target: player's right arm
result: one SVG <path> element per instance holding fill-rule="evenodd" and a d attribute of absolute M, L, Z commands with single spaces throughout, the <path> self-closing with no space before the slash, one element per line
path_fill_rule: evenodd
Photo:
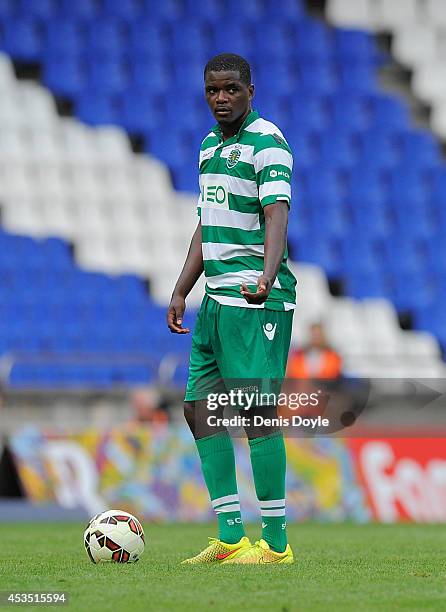
<path fill-rule="evenodd" d="M 201 222 L 200 220 L 191 241 L 188 253 L 182 270 L 175 286 L 167 313 L 167 324 L 171 332 L 180 334 L 189 333 L 190 329 L 182 327 L 183 316 L 186 308 L 186 304 L 185 300 L 203 271 L 202 243 Z"/>

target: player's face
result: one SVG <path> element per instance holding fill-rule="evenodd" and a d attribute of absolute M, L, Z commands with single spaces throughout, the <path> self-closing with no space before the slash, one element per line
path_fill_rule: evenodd
<path fill-rule="evenodd" d="M 253 95 L 254 89 L 253 85 L 248 86 L 240 80 L 240 76 L 239 71 L 210 71 L 206 73 L 205 86 L 205 93 L 207 102 L 213 115 L 219 124 L 229 125 L 235 122 L 243 116 L 247 115 L 251 108 L 251 102 Z"/>

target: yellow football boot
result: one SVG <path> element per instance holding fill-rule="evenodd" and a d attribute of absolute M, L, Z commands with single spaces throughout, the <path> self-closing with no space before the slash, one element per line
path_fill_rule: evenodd
<path fill-rule="evenodd" d="M 209 545 L 197 555 L 193 557 L 184 560 L 181 564 L 191 564 L 222 563 L 233 558 L 237 555 L 248 550 L 252 547 L 251 543 L 247 536 L 243 536 L 238 543 L 230 544 L 224 542 L 216 538 L 209 538 Z"/>
<path fill-rule="evenodd" d="M 290 545 L 288 544 L 284 552 L 280 553 L 271 550 L 267 542 L 261 539 L 248 549 L 240 552 L 224 560 L 222 564 L 269 564 L 273 563 L 286 564 L 290 564 L 294 563 L 294 557 Z"/>

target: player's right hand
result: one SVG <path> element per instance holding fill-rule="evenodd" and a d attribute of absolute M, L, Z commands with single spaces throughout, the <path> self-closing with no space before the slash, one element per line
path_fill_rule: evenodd
<path fill-rule="evenodd" d="M 189 333 L 190 329 L 182 327 L 183 317 L 186 307 L 185 299 L 182 297 L 177 295 L 173 295 L 167 313 L 167 323 L 168 327 L 172 333 L 184 334 Z"/>

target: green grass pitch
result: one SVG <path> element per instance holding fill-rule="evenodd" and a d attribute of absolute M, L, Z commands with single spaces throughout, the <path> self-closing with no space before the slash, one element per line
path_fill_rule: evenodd
<path fill-rule="evenodd" d="M 289 526 L 289 535 L 297 562 L 291 566 L 181 566 L 180 561 L 206 545 L 206 535 L 213 535 L 213 527 L 205 525 L 146 525 L 146 550 L 140 562 L 134 565 L 107 564 L 93 565 L 88 559 L 83 546 L 83 524 L 54 524 L 0 524 L 0 590 L 27 591 L 67 591 L 69 598 L 68 611 L 75 612 L 152 610 L 205 611 L 251 610 L 288 611 L 338 610 L 342 611 L 439 610 L 446 609 L 446 526 L 432 525 L 323 525 L 312 523 Z M 254 540 L 257 530 L 250 526 L 248 533 Z M 56 606 L 38 605 L 38 609 L 50 609 Z"/>

